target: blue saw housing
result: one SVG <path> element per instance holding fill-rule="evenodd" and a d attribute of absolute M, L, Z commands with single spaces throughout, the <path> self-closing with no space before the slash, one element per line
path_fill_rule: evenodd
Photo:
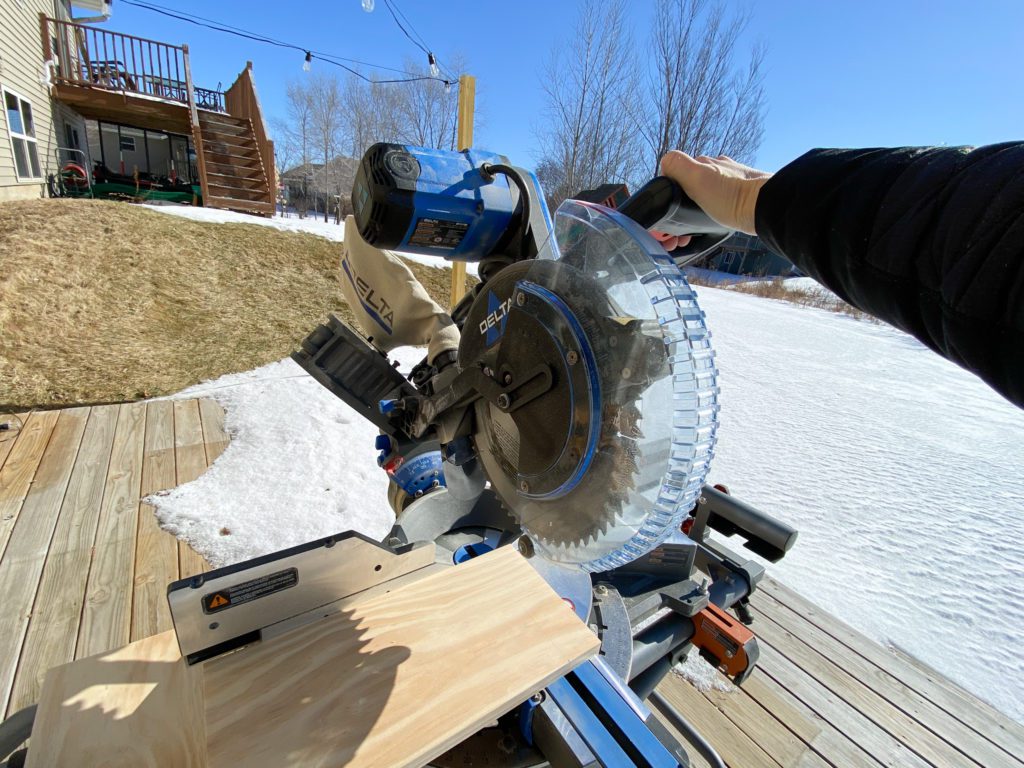
<path fill-rule="evenodd" d="M 517 202 L 504 175 L 485 178 L 480 169 L 484 163 L 507 164 L 507 157 L 473 148 L 458 152 L 378 142 L 365 153 L 356 174 L 352 196 L 354 215 L 358 230 L 365 241 L 378 248 L 462 261 L 479 261 L 494 250 L 509 233 Z"/>

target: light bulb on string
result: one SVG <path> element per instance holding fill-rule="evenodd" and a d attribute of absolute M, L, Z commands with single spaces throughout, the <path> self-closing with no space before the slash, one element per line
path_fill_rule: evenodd
<path fill-rule="evenodd" d="M 311 70 L 311 66 L 312 56 L 311 52 L 307 51 L 305 57 L 302 67 L 303 71 L 308 72 Z"/>
<path fill-rule="evenodd" d="M 430 67 L 430 71 L 431 75 L 435 78 L 439 76 L 439 69 L 434 56 L 433 53 L 428 52 L 428 62 Z"/>
<path fill-rule="evenodd" d="M 451 82 L 445 79 L 444 83 L 445 89 L 445 93 L 450 95 L 451 91 Z"/>
<path fill-rule="evenodd" d="M 374 9 L 375 5 L 374 0 L 361 0 L 361 5 L 363 10 L 368 13 L 372 13 Z"/>

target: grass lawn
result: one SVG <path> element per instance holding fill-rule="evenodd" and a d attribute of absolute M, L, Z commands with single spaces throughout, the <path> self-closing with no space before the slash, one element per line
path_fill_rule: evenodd
<path fill-rule="evenodd" d="M 265 226 L 199 223 L 123 203 L 79 200 L 36 200 L 0 203 L 0 409 L 21 409 L 131 400 L 173 393 L 189 385 L 230 372 L 245 371 L 289 355 L 316 324 L 333 312 L 351 320 L 341 294 L 338 272 L 341 245 L 313 235 L 283 232 Z M 435 299 L 448 306 L 450 271 L 411 263 L 411 269 Z"/>

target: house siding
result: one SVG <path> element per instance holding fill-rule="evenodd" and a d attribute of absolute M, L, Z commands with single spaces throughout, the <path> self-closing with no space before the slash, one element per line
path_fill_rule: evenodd
<path fill-rule="evenodd" d="M 62 144 L 58 137 L 64 132 L 63 123 L 55 125 L 55 107 L 49 96 L 49 88 L 42 82 L 44 61 L 43 47 L 40 32 L 39 13 L 58 18 L 68 18 L 64 4 L 53 0 L 0 0 L 0 85 L 8 88 L 29 101 L 32 106 L 39 159 L 43 178 L 56 170 L 55 149 Z M 0 118 L 0 200 L 41 197 L 45 192 L 45 182 L 20 182 L 17 177 L 5 109 Z M 68 120 L 81 119 L 69 109 L 63 108 L 58 112 Z"/>

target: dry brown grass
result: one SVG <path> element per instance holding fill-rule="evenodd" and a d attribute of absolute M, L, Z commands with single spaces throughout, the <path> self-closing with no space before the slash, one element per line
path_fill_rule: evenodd
<path fill-rule="evenodd" d="M 696 275 L 690 275 L 687 279 L 694 284 L 724 289 L 740 293 L 789 302 L 794 304 L 816 308 L 850 316 L 857 319 L 875 322 L 875 318 L 847 303 L 825 288 L 794 286 L 781 278 L 769 280 L 756 280 L 726 284 L 708 281 Z"/>
<path fill-rule="evenodd" d="M 130 400 L 172 393 L 203 380 L 250 369 L 289 355 L 305 335 L 331 312 L 347 316 L 337 276 L 340 245 L 312 235 L 283 232 L 259 225 L 209 224 L 190 221 L 122 203 L 78 200 L 40 200 L 0 204 L 0 408 L 26 408 Z M 413 264 L 409 265 L 435 298 L 447 307 L 450 271 Z"/>

